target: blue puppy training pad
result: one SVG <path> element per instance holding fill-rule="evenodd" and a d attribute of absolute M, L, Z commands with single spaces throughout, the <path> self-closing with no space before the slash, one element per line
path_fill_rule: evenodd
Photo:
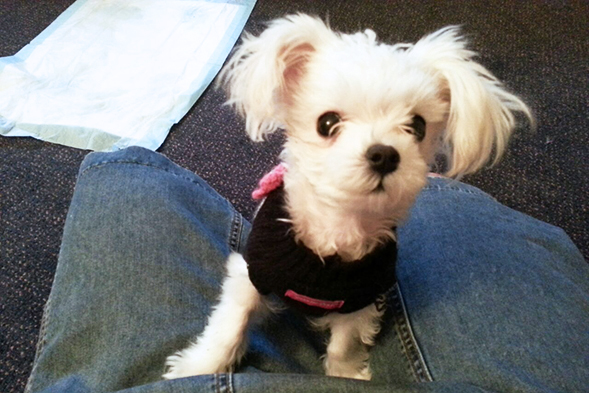
<path fill-rule="evenodd" d="M 111 151 L 135 145 L 155 150 L 163 143 L 171 127 L 183 117 L 214 78 L 240 34 L 256 0 L 208 1 L 176 0 L 78 0 L 27 46 L 11 57 L 0 58 L 0 134 L 7 136 L 31 136 L 42 140 L 89 150 Z"/>

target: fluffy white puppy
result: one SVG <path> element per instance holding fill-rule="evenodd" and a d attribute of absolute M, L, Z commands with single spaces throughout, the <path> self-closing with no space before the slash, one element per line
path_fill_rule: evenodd
<path fill-rule="evenodd" d="M 388 265 L 374 264 L 389 281 L 379 285 L 394 286 L 395 228 L 402 220 L 427 180 L 428 171 L 438 153 L 447 155 L 447 175 L 453 177 L 473 172 L 498 160 L 504 151 L 515 124 L 514 112 L 521 112 L 531 119 L 530 111 L 520 99 L 505 90 L 497 79 L 476 60 L 456 27 L 447 27 L 423 38 L 415 44 L 388 45 L 377 41 L 375 33 L 370 30 L 350 35 L 334 32 L 319 19 L 299 14 L 276 20 L 258 37 L 247 35 L 221 74 L 221 81 L 227 88 L 229 101 L 246 120 L 246 129 L 252 140 L 261 141 L 265 135 L 282 128 L 287 136 L 282 157 L 285 169 L 281 198 L 275 198 L 285 206 L 277 213 L 265 213 L 271 229 L 255 237 L 257 241 L 282 229 L 292 235 L 292 243 L 305 250 L 304 255 L 316 255 L 314 264 L 322 266 L 338 265 L 341 269 L 385 258 Z M 272 293 L 312 311 L 315 326 L 331 330 L 324 363 L 327 375 L 365 379 L 371 378 L 367 352 L 379 330 L 383 309 L 374 295 L 368 303 L 340 294 L 326 294 L 335 283 L 307 278 L 316 288 L 298 289 L 295 284 L 268 288 L 252 271 L 253 262 L 236 253 L 229 257 L 219 305 L 215 308 L 204 331 L 190 346 L 167 359 L 166 379 L 233 370 L 247 351 L 247 330 L 271 310 L 266 294 Z M 271 259 L 279 270 L 285 266 L 280 259 L 290 259 L 296 253 L 278 254 L 272 250 L 273 242 L 280 248 L 284 239 L 272 238 L 266 252 L 258 250 L 256 258 Z M 297 265 L 290 264 L 288 270 L 297 270 Z"/>

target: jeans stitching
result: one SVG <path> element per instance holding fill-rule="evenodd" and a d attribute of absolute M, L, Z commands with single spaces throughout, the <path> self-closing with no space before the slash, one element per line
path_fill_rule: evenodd
<path fill-rule="evenodd" d="M 49 316 L 51 305 L 51 301 L 52 299 L 50 295 L 45 305 L 40 327 L 39 332 L 39 338 L 36 347 L 36 354 L 33 363 L 33 368 L 30 375 L 24 392 L 27 393 L 31 392 L 38 363 L 40 356 L 45 347 L 47 340 L 46 335 L 49 322 Z"/>
<path fill-rule="evenodd" d="M 233 373 L 228 373 L 227 375 L 228 383 L 227 381 L 228 389 L 229 393 L 233 393 L 234 392 L 233 379 Z"/>
<path fill-rule="evenodd" d="M 240 245 L 240 241 L 242 229 L 243 224 L 242 217 L 238 212 L 234 212 L 230 232 L 229 239 L 228 243 L 231 250 L 237 252 L 238 252 Z"/>
<path fill-rule="evenodd" d="M 233 391 L 230 385 L 231 385 L 229 381 L 230 379 L 228 373 L 216 373 L 215 376 L 215 391 L 218 393 L 225 393 L 229 392 L 230 393 Z"/>
<path fill-rule="evenodd" d="M 473 190 L 457 186 L 445 185 L 435 185 L 429 184 L 422 189 L 425 191 L 431 191 L 429 190 L 438 191 L 452 191 L 464 193 L 488 198 L 494 201 L 497 200 L 485 192 L 478 190 Z"/>
<path fill-rule="evenodd" d="M 91 169 L 97 169 L 107 165 L 108 164 L 128 164 L 144 166 L 165 172 L 180 179 L 187 181 L 195 185 L 204 191 L 216 200 L 228 204 L 233 212 L 233 217 L 228 242 L 228 243 L 232 251 L 238 251 L 240 246 L 240 240 L 243 224 L 243 218 L 238 212 L 233 209 L 227 200 L 203 186 L 198 182 L 167 169 L 148 163 L 141 162 L 133 160 L 105 160 L 100 162 L 94 163 L 86 167 L 80 171 L 79 178 L 86 174 Z"/>
<path fill-rule="evenodd" d="M 216 200 L 221 202 L 228 203 L 228 201 L 217 194 L 212 192 L 208 189 L 198 182 L 185 176 L 179 174 L 172 171 L 153 164 L 141 162 L 130 160 L 106 160 L 100 162 L 94 163 L 81 170 L 78 177 L 79 178 L 86 174 L 89 170 L 93 169 L 97 169 L 105 166 L 108 164 L 130 164 L 153 168 L 167 173 L 172 175 L 178 178 L 189 182 L 197 186 L 207 193 Z"/>
<path fill-rule="evenodd" d="M 391 293 L 392 298 L 393 314 L 397 336 L 400 340 L 403 352 L 407 358 L 413 376 L 417 382 L 431 382 L 433 379 L 413 333 L 404 303 L 400 289 L 397 283 Z"/>
<path fill-rule="evenodd" d="M 54 291 L 57 283 L 61 276 L 62 267 L 58 259 L 58 264 L 54 275 L 52 288 L 44 308 L 44 310 L 39 331 L 39 338 L 37 343 L 35 356 L 32 369 L 27 382 L 24 393 L 28 393 L 32 392 L 37 369 L 39 361 L 47 343 L 47 333 L 49 329 L 49 326 L 52 320 L 51 315 L 52 314 Z"/>

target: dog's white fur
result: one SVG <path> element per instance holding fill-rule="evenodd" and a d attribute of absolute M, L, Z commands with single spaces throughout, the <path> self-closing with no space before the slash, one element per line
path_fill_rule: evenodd
<path fill-rule="evenodd" d="M 423 38 L 415 44 L 386 45 L 377 41 L 375 33 L 370 30 L 352 35 L 336 33 L 317 18 L 299 14 L 274 21 L 259 37 L 248 35 L 222 72 L 220 80 L 228 89 L 229 101 L 245 119 L 247 133 L 256 141 L 282 127 L 288 136 L 281 159 L 289 167 L 284 180 L 287 204 L 296 238 L 322 257 L 337 253 L 347 261 L 357 260 L 395 235 L 391 229 L 401 222 L 427 180 L 427 173 L 437 154 L 444 153 L 448 158 L 447 176 L 454 177 L 473 172 L 500 158 L 515 127 L 514 112 L 522 112 L 531 120 L 530 111 L 520 99 L 505 90 L 497 79 L 474 59 L 457 27 L 447 27 Z M 220 300 L 202 334 L 187 348 L 168 358 L 166 379 L 232 370 L 245 354 L 247 333 L 253 321 L 261 320 L 270 310 L 268 303 L 256 290 L 248 278 L 247 264 L 239 254 L 231 254 Z M 332 331 L 324 363 L 327 375 L 365 379 L 372 378 L 368 363 L 368 350 L 380 328 L 381 311 L 374 304 L 351 314 L 332 313 L 315 321 L 314 326 Z M 382 176 L 371 170 L 366 157 L 367 150 L 374 145 L 393 146 L 401 158 L 396 171 Z M 341 117 L 336 136 L 326 138 L 317 133 L 318 117 L 327 112 L 337 112 Z M 421 115 L 427 123 L 425 139 L 418 141 L 409 128 L 414 115 Z"/>

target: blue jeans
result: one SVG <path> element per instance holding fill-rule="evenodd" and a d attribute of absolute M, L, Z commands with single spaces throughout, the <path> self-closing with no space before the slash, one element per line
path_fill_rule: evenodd
<path fill-rule="evenodd" d="M 219 292 L 226 257 L 231 250 L 240 251 L 246 241 L 250 224 L 199 177 L 173 164 L 161 155 L 139 148 L 131 148 L 114 153 L 91 153 L 83 162 L 67 219 L 53 288 L 45 310 L 37 356 L 27 390 L 31 392 L 337 392 L 582 392 L 589 388 L 589 269 L 582 256 L 562 230 L 509 209 L 474 187 L 442 179 L 432 179 L 419 197 L 406 224 L 399 229 L 398 284 L 390 294 L 383 329 L 371 354 L 373 382 L 324 377 L 320 357 L 325 351 L 324 337 L 308 329 L 305 320 L 287 311 L 251 334 L 251 346 L 243 365 L 234 373 L 200 376 L 163 382 L 164 358 L 180 349 L 202 329 Z"/>

